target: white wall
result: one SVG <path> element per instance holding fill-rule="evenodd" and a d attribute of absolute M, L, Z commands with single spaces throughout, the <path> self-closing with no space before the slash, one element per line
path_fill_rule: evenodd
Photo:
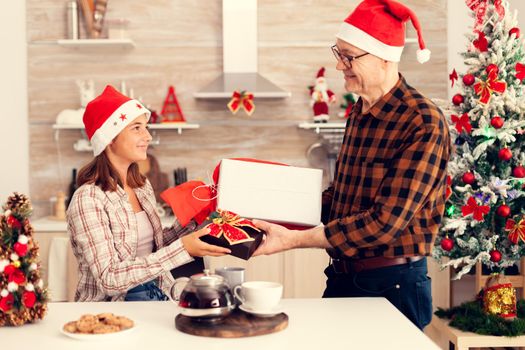
<path fill-rule="evenodd" d="M 27 102 L 27 55 L 26 32 L 26 1 L 17 0 L 9 2 L 9 6 L 0 12 L 0 107 L 0 206 L 4 203 L 10 192 L 17 191 L 28 194 L 29 188 L 29 138 Z"/>
<path fill-rule="evenodd" d="M 448 17 L 447 21 L 448 51 L 448 72 L 450 73 L 455 68 L 459 75 L 467 69 L 463 62 L 463 58 L 458 54 L 467 50 L 467 40 L 464 34 L 472 31 L 474 20 L 469 14 L 470 11 L 463 0 L 448 0 Z M 510 0 L 509 2 L 511 11 L 518 10 L 518 16 L 519 26 L 523 35 L 525 35 L 525 1 L 521 0 Z M 452 90 L 449 82 L 448 87 L 449 99 L 454 94 L 458 92 L 457 85 Z"/>

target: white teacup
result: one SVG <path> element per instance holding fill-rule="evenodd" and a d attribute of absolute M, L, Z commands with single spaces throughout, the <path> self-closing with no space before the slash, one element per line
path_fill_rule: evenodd
<path fill-rule="evenodd" d="M 254 311 L 267 310 L 271 310 L 278 306 L 282 296 L 283 287 L 280 283 L 261 281 L 251 281 L 249 282 L 245 282 L 234 288 L 234 293 L 237 298 L 242 301 L 243 306 Z"/>

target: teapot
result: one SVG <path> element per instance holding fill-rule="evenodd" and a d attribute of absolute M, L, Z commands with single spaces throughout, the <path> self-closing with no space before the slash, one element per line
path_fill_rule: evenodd
<path fill-rule="evenodd" d="M 171 294 L 174 300 L 178 302 L 181 314 L 198 320 L 207 321 L 205 320 L 213 321 L 227 316 L 232 312 L 235 307 L 234 299 L 228 284 L 222 276 L 211 274 L 207 269 L 201 274 L 193 275 L 191 278 L 183 277 L 177 279 L 171 289 Z M 182 283 L 186 283 L 183 289 L 179 294 L 178 289 Z"/>

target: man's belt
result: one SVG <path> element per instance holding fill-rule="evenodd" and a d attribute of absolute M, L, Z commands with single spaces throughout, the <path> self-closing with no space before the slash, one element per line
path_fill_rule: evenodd
<path fill-rule="evenodd" d="M 331 259 L 331 263 L 333 270 L 337 273 L 355 273 L 363 271 L 381 268 L 406 264 L 411 262 L 415 262 L 421 260 L 424 256 L 415 256 L 413 257 L 400 257 L 394 258 L 378 257 L 359 259 Z"/>

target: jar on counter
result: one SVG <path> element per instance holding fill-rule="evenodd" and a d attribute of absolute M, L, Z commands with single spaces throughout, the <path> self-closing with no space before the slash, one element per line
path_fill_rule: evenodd
<path fill-rule="evenodd" d="M 105 19 L 105 25 L 107 29 L 107 35 L 109 39 L 129 39 L 128 32 L 129 20 L 121 18 L 115 19 Z"/>

